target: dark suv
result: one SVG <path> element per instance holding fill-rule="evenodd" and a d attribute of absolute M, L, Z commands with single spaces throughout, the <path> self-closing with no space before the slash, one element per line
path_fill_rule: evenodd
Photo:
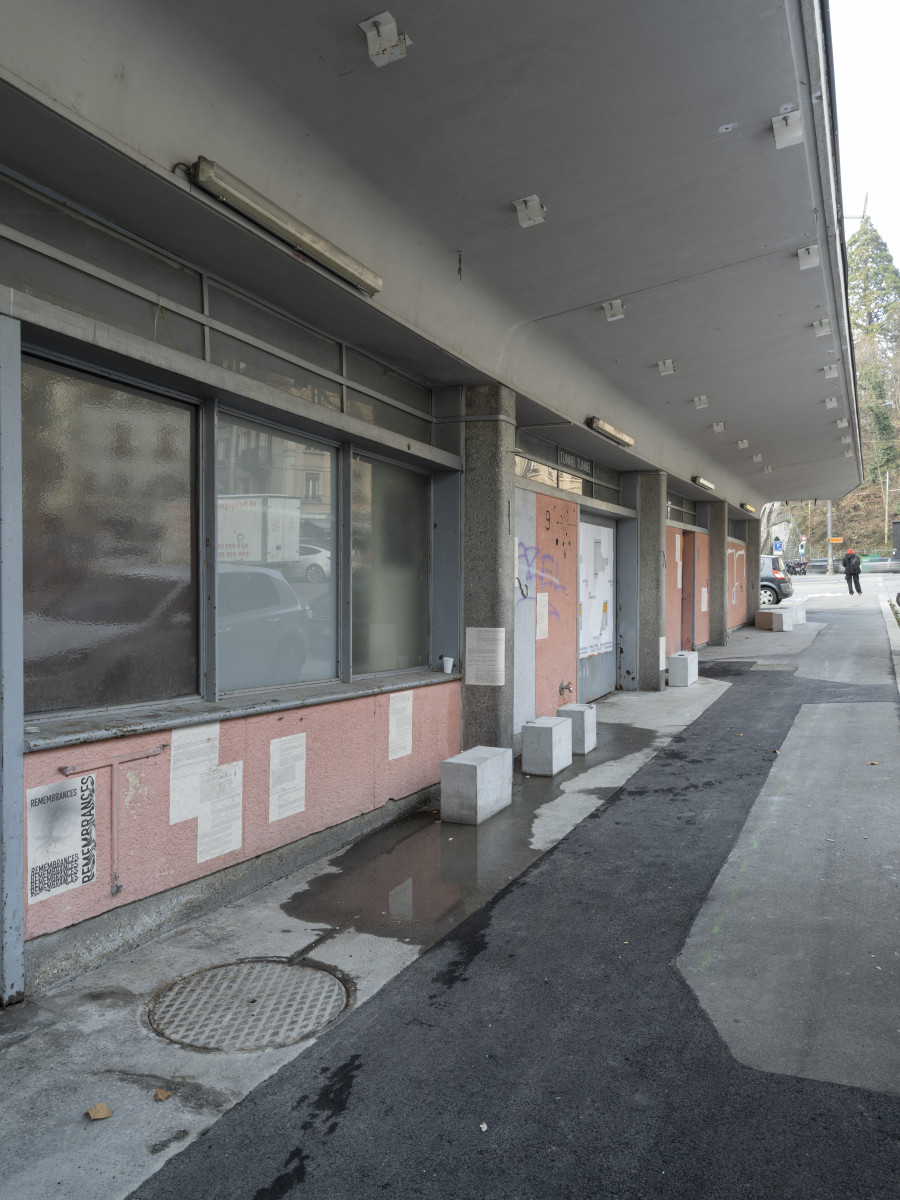
<path fill-rule="evenodd" d="M 784 599 L 793 594 L 793 585 L 791 579 L 787 573 L 784 561 L 781 555 L 765 555 L 761 556 L 760 577 L 760 593 L 759 602 L 761 607 L 780 603 Z"/>

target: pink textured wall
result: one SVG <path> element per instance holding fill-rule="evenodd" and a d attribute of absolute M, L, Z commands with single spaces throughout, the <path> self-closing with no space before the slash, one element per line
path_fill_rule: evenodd
<path fill-rule="evenodd" d="M 666 648 L 667 656 L 681 650 L 682 598 L 682 587 L 679 583 L 679 573 L 677 549 L 682 536 L 682 531 L 667 525 L 666 530 L 665 607 Z M 683 553 L 682 555 L 682 578 L 683 576 Z"/>
<path fill-rule="evenodd" d="M 537 717 L 555 715 L 557 706 L 574 698 L 577 690 L 577 549 L 578 509 L 576 504 L 542 495 L 537 497 L 536 543 L 540 554 L 541 571 L 537 581 L 537 591 L 549 592 L 549 635 L 535 642 L 535 713 Z M 572 682 L 573 694 L 560 699 L 559 682 Z"/>
<path fill-rule="evenodd" d="M 727 605 L 727 628 L 732 629 L 745 624 L 747 612 L 746 599 L 747 556 L 745 544 L 729 539 L 727 545 L 727 578 L 728 582 Z"/>
<path fill-rule="evenodd" d="M 683 532 L 683 578 L 682 599 L 681 650 L 690 651 L 694 649 L 694 603 L 695 581 L 695 535 L 690 532 Z"/>
<path fill-rule="evenodd" d="M 709 639 L 709 538 L 707 534 L 698 533 L 694 535 L 695 547 L 695 560 L 694 617 L 695 645 L 706 645 Z M 706 611 L 702 611 L 703 589 L 706 589 L 707 602 Z"/>
<path fill-rule="evenodd" d="M 91 883 L 26 906 L 26 937 L 32 938 L 212 873 L 351 818 L 439 781 L 441 760 L 460 751 L 460 686 L 457 681 L 413 689 L 413 747 L 410 756 L 388 760 L 389 695 L 366 697 L 320 706 L 223 721 L 220 726 L 219 763 L 243 762 L 242 848 L 202 863 L 197 862 L 197 818 L 169 825 L 170 752 L 119 766 L 119 877 L 125 888 L 116 898 L 110 894 L 111 868 L 110 809 L 111 769 L 96 770 L 97 875 Z M 306 811 L 269 823 L 269 780 L 270 740 L 306 732 Z M 171 742 L 170 730 L 151 734 L 30 754 L 25 759 L 26 789 L 61 781 L 60 766 L 100 763 L 108 756 L 138 752 Z"/>

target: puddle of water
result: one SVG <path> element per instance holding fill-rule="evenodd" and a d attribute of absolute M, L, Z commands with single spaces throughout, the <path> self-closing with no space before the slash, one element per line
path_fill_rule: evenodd
<path fill-rule="evenodd" d="M 637 758 L 655 744 L 655 732 L 621 724 L 598 724 L 598 747 L 553 779 L 515 774 L 512 805 L 478 827 L 440 822 L 439 809 L 422 810 L 373 833 L 328 861 L 328 871 L 315 877 L 280 906 L 286 915 L 299 921 L 345 929 L 350 925 L 358 933 L 413 943 L 422 948 L 432 944 L 469 915 L 479 909 L 605 800 L 621 781 L 602 769 L 605 762 L 613 768 L 624 759 L 631 759 L 629 774 L 641 764 Z"/>

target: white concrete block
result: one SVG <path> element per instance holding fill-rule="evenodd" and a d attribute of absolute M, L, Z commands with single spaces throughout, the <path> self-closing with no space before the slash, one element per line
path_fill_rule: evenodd
<path fill-rule="evenodd" d="M 568 718 L 572 723 L 572 753 L 584 755 L 596 747 L 597 739 L 597 730 L 596 711 L 593 704 L 570 703 L 556 709 L 557 718 Z"/>
<path fill-rule="evenodd" d="M 765 608 L 757 611 L 755 615 L 755 626 L 760 629 L 774 631 L 790 631 L 793 627 L 792 613 L 790 609 Z"/>
<path fill-rule="evenodd" d="M 698 653 L 694 651 L 679 651 L 667 659 L 668 679 L 669 686 L 688 686 L 698 680 Z"/>
<path fill-rule="evenodd" d="M 478 825 L 512 803 L 512 750 L 508 748 L 477 746 L 441 762 L 441 820 L 449 822 Z"/>
<path fill-rule="evenodd" d="M 806 609 L 804 603 L 790 606 L 790 611 L 792 619 L 792 623 L 795 628 L 798 625 L 807 623 Z"/>
<path fill-rule="evenodd" d="M 522 772 L 528 774 L 546 776 L 553 776 L 570 765 L 572 761 L 572 721 L 564 717 L 543 717 L 525 723 L 522 728 Z"/>

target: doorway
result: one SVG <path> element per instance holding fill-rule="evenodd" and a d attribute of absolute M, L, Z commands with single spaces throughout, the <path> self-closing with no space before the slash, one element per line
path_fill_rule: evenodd
<path fill-rule="evenodd" d="M 588 703 L 614 690 L 616 682 L 616 660 L 615 523 L 597 518 L 582 511 L 579 518 L 578 541 L 578 683 L 577 698 L 579 703 Z"/>

